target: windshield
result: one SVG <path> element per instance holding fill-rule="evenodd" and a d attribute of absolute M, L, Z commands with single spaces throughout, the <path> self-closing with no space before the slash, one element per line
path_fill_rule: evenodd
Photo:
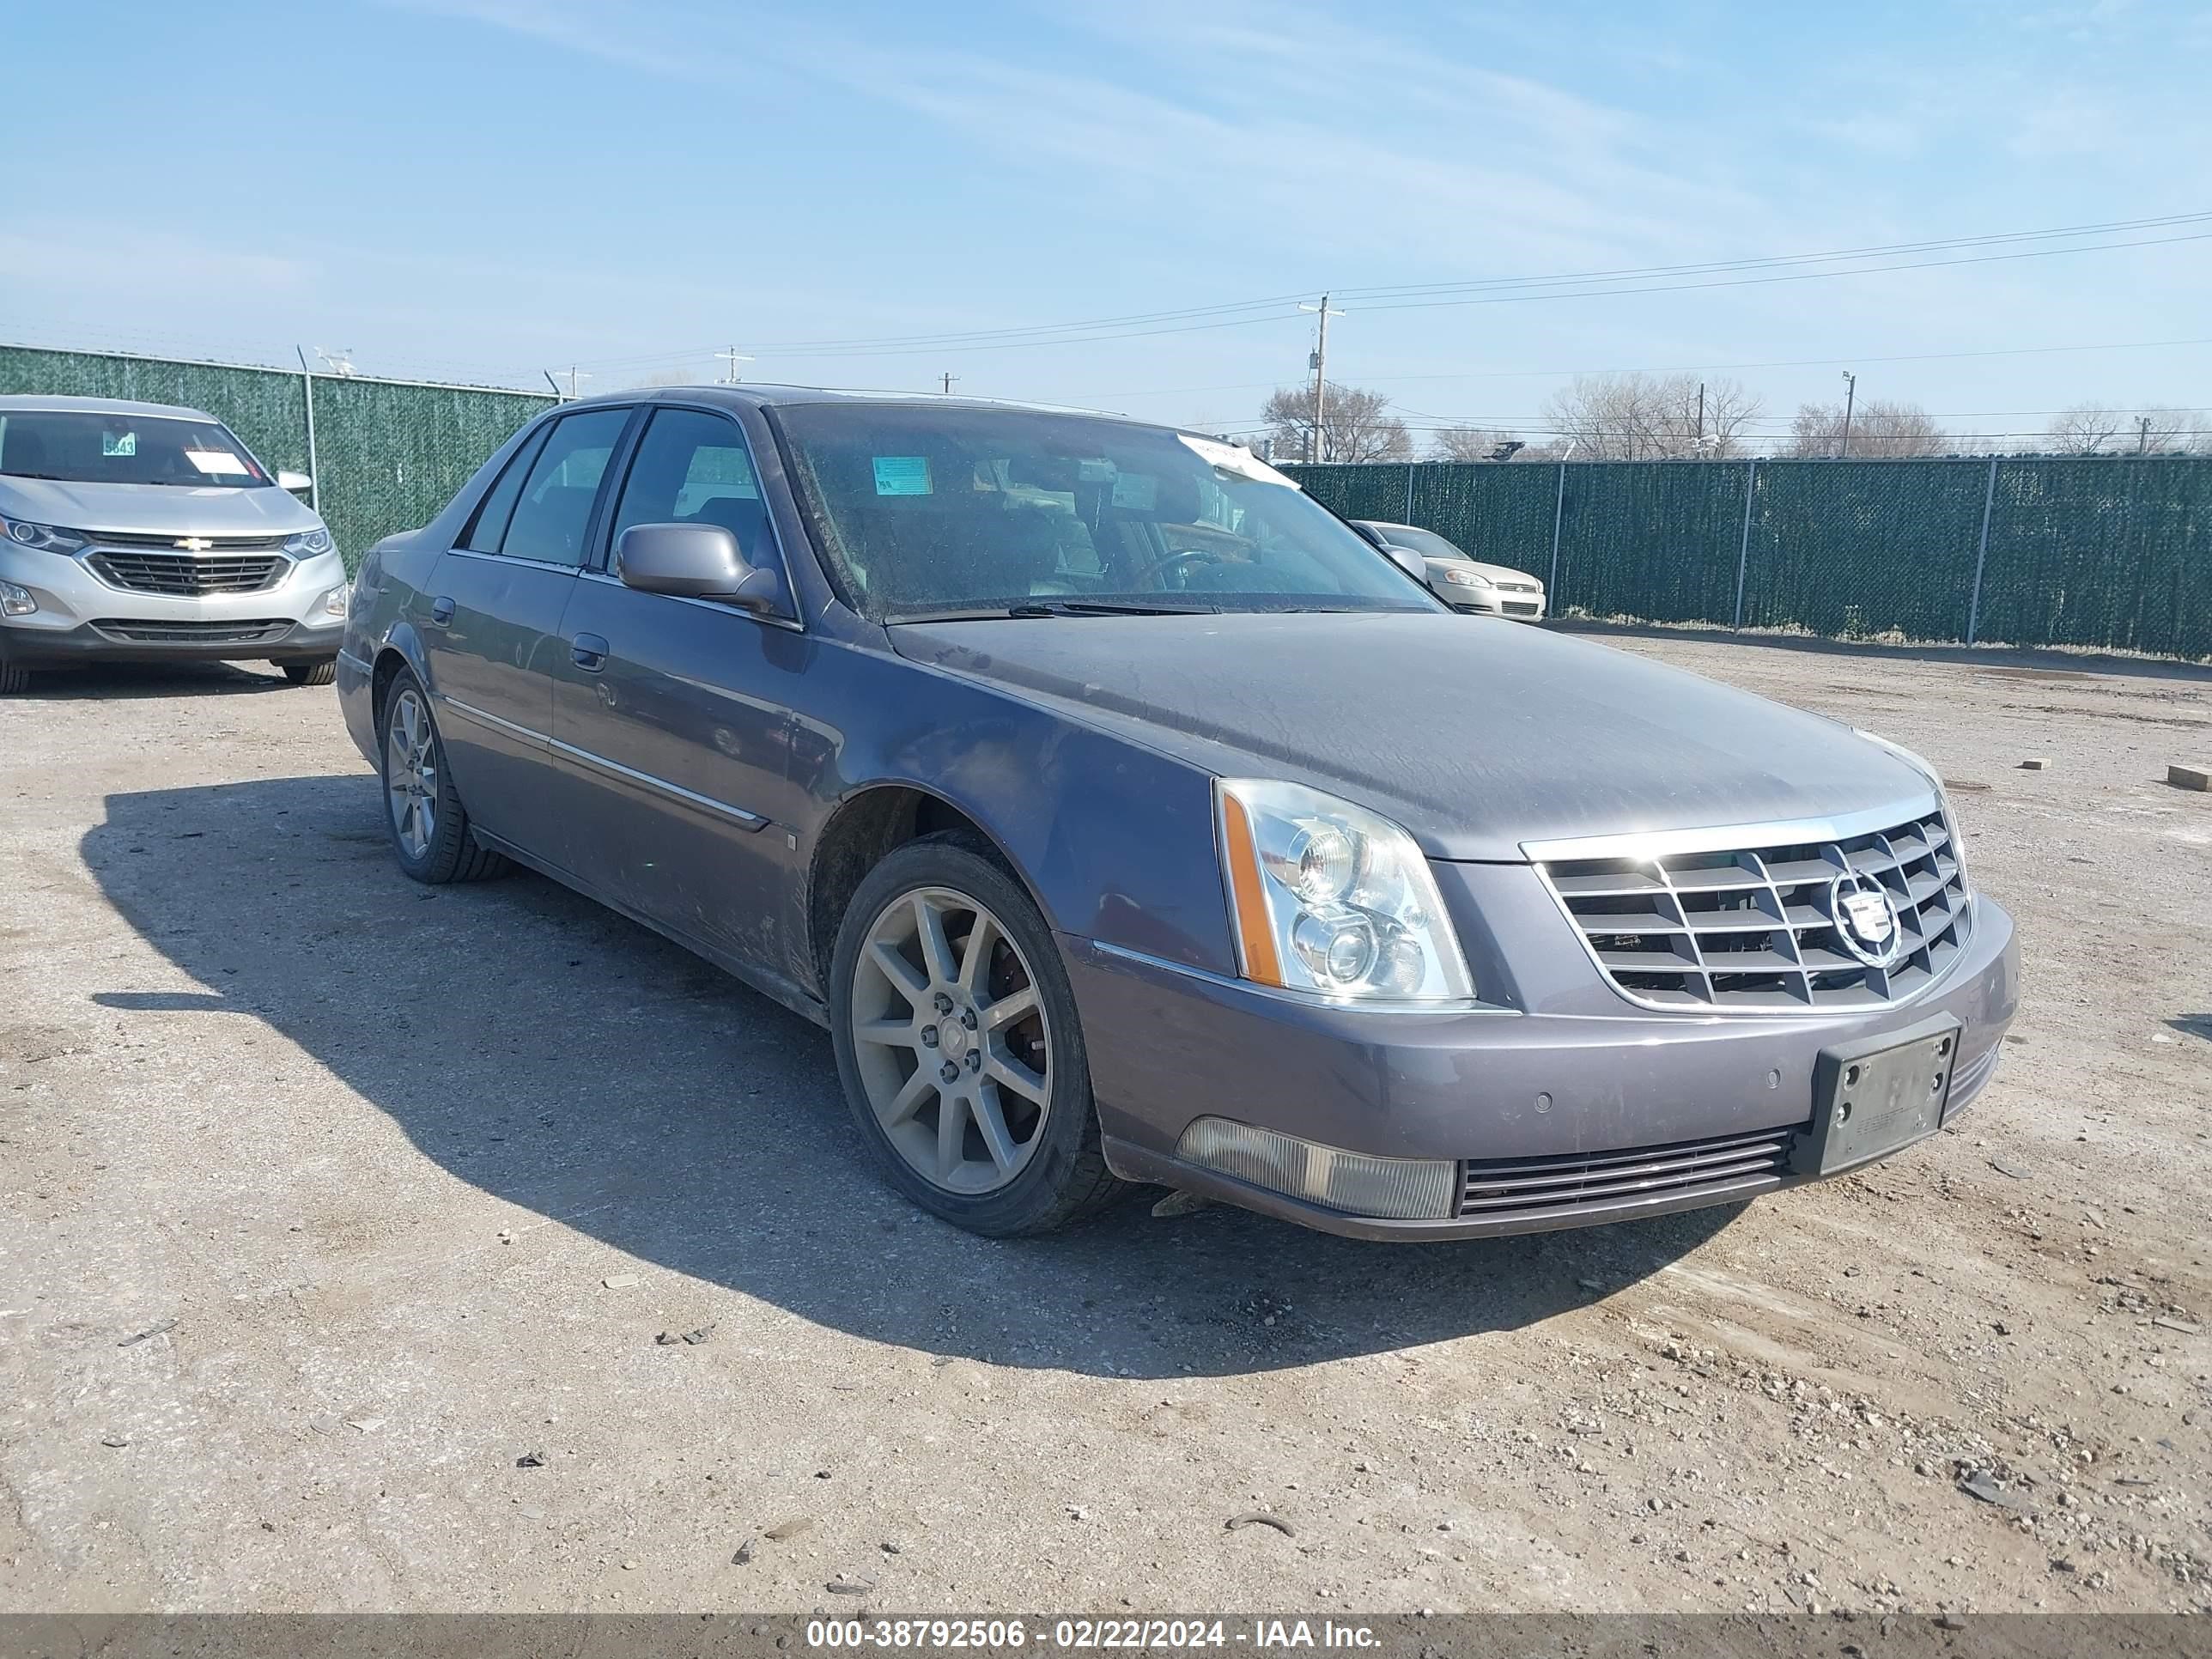
<path fill-rule="evenodd" d="M 1431 611 L 1437 603 L 1383 556 L 1244 449 L 1171 431 L 1077 416 L 900 404 L 818 404 L 775 410 L 838 577 L 859 610 L 878 622 L 954 614 L 1091 614 L 1123 611 Z"/>
<path fill-rule="evenodd" d="M 70 482 L 150 485 L 260 487 L 272 481 L 242 444 L 220 423 L 191 418 L 67 410 L 12 410 L 0 414 L 0 475 Z"/>
<path fill-rule="evenodd" d="M 1425 557 L 1468 561 L 1471 556 L 1436 532 L 1412 526 L 1376 522 L 1371 525 L 1387 542 L 1421 555 Z"/>

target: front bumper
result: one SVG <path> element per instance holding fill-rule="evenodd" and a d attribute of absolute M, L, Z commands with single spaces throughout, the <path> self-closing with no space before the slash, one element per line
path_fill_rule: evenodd
<path fill-rule="evenodd" d="M 1465 614 L 1507 617 L 1513 620 L 1536 622 L 1543 619 L 1546 602 L 1545 594 L 1491 589 L 1473 589 L 1453 587 L 1443 595 L 1453 609 Z"/>
<path fill-rule="evenodd" d="M 1337 1234 L 1376 1239 L 1421 1240 L 1532 1231 L 1605 1223 L 1743 1200 L 1807 1178 L 1790 1170 L 1795 1136 L 1812 1127 L 1815 1067 L 1822 1049 L 1951 1017 L 1961 1026 L 1946 1126 L 1987 1085 L 2017 999 L 2017 949 L 2009 916 L 1978 896 L 1968 946 L 1942 980 L 1911 1000 L 1861 1014 L 1714 1017 L 1640 1012 L 1616 997 L 1606 1012 L 1497 1011 L 1390 1013 L 1322 1007 L 1085 939 L 1064 939 L 1110 1167 L 1127 1178 L 1186 1189 Z M 1199 1116 L 1223 1116 L 1328 1146 L 1382 1158 L 1456 1160 L 1463 1206 L 1451 1218 L 1401 1221 L 1341 1212 L 1188 1163 L 1176 1153 L 1186 1127 Z M 1470 1192 L 1519 1183 L 1537 1192 L 1528 1202 L 1473 1201 Z"/>
<path fill-rule="evenodd" d="M 90 562 L 94 549 L 69 556 L 0 544 L 0 579 L 28 592 L 38 608 L 29 615 L 0 617 L 0 659 L 27 667 L 94 661 L 269 660 L 281 663 L 327 661 L 335 655 L 343 631 L 343 617 L 320 612 L 322 597 L 347 579 L 335 551 L 297 560 L 284 555 L 274 581 L 257 591 L 187 597 L 135 590 L 104 580 Z"/>

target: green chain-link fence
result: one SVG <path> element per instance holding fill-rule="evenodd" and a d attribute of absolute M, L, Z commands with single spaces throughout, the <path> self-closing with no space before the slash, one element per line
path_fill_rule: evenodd
<path fill-rule="evenodd" d="M 315 479 L 317 504 L 350 569 L 375 539 L 427 522 L 507 437 L 554 400 L 522 392 L 123 356 L 0 346 L 0 392 L 122 398 L 188 406 L 211 413 L 232 428 L 267 466 L 312 472 Z M 313 455 L 310 465 L 310 395 Z"/>
<path fill-rule="evenodd" d="M 2074 647 L 2212 659 L 2212 459 L 2151 457 L 2027 457 L 1930 461 L 1382 464 L 1286 467 L 1317 499 L 1348 517 L 1412 522 L 1435 530 L 1479 558 L 1528 569 L 1547 580 L 1553 612 L 1650 622 L 1801 629 L 1836 637 Z"/>

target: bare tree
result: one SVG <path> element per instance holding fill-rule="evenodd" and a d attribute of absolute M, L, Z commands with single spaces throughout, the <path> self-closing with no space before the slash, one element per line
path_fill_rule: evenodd
<path fill-rule="evenodd" d="M 1455 425 L 1437 429 L 1430 434 L 1430 455 L 1434 459 L 1468 462 L 1490 460 L 1501 447 L 1518 442 L 1510 433 L 1469 425 Z M 1510 453 L 1504 459 L 1513 459 Z"/>
<path fill-rule="evenodd" d="M 1635 374 L 1579 377 L 1547 402 L 1546 422 L 1581 459 L 1729 459 L 1744 453 L 1747 429 L 1759 410 L 1759 401 L 1734 380 L 1701 381 L 1692 374 L 1659 376 Z"/>
<path fill-rule="evenodd" d="M 1955 447 L 1955 441 L 1917 404 L 1876 399 L 1860 404 L 1852 412 L 1849 434 L 1849 455 L 1865 459 L 1907 459 L 1944 454 Z M 1844 407 L 1840 404 L 1805 404 L 1800 406 L 1792 422 L 1791 454 L 1802 458 L 1833 458 L 1843 452 Z"/>
<path fill-rule="evenodd" d="M 2122 411 L 2103 403 L 2087 403 L 2073 407 L 2052 420 L 2045 431 L 2052 448 L 2063 453 L 2090 454 L 2115 447 L 2114 441 L 2124 428 L 2133 426 Z"/>
<path fill-rule="evenodd" d="M 2144 408 L 2123 434 L 2122 446 L 2133 452 L 2157 454 L 2185 454 L 2212 453 L 2212 427 L 2203 414 L 2194 410 L 2165 407 Z"/>
<path fill-rule="evenodd" d="M 1337 463 L 1411 459 L 1413 447 L 1404 422 L 1387 414 L 1389 400 L 1382 393 L 1331 382 L 1326 385 L 1318 455 L 1309 453 L 1314 427 L 1314 392 L 1311 385 L 1277 389 L 1268 398 L 1261 410 L 1279 459 L 1310 459 Z"/>

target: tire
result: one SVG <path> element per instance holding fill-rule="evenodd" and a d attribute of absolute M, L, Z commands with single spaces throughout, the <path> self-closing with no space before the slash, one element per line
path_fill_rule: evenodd
<path fill-rule="evenodd" d="M 504 856 L 477 843 L 471 830 L 467 814 L 454 788 L 427 694 L 411 671 L 402 668 L 388 685 L 378 723 L 379 775 L 383 784 L 385 827 L 401 869 L 414 880 L 433 885 L 489 879 L 507 873 L 513 866 Z"/>
<path fill-rule="evenodd" d="M 19 694 L 28 690 L 31 681 L 30 671 L 21 665 L 9 662 L 0 656 L 0 695 Z"/>
<path fill-rule="evenodd" d="M 308 663 L 276 663 L 289 684 L 295 686 L 323 686 L 333 684 L 335 678 L 335 659 Z"/>
<path fill-rule="evenodd" d="M 1046 921 L 1018 881 L 967 836 L 930 836 L 896 848 L 864 878 L 845 912 L 832 963 L 830 1006 L 833 1045 L 848 1106 L 893 1185 L 916 1205 L 967 1231 L 990 1237 L 1054 1231 L 1104 1207 L 1129 1189 L 1105 1167 L 1080 1026 L 1065 968 Z M 924 945 L 921 915 L 935 913 L 937 952 Z M 887 946 L 904 965 L 888 967 L 879 946 Z M 1006 1014 L 1028 996 L 1032 1012 Z"/>

